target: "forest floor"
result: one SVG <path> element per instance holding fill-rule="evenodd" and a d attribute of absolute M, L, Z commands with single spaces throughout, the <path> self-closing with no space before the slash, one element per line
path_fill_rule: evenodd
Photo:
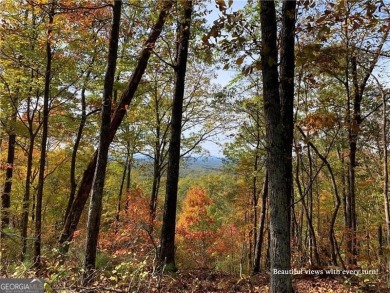
<path fill-rule="evenodd" d="M 182 271 L 172 274 L 165 274 L 162 278 L 154 277 L 148 278 L 135 282 L 113 282 L 107 279 L 97 281 L 89 287 L 67 286 L 66 281 L 57 283 L 49 292 L 82 292 L 86 293 L 99 292 L 140 292 L 151 293 L 155 292 L 160 293 L 206 293 L 221 292 L 225 293 L 246 292 L 269 292 L 269 275 L 263 274 L 252 276 L 244 276 L 240 278 L 229 274 L 206 270 L 189 270 L 187 271 Z M 374 281 L 360 278 L 355 276 L 346 278 L 342 276 L 305 276 L 294 276 L 293 281 L 294 289 L 296 293 L 311 293 L 319 292 L 328 293 L 335 292 L 339 293 L 378 292 L 390 292 L 390 288 L 385 285 L 380 279 Z"/>
<path fill-rule="evenodd" d="M 161 288 L 160 292 L 197 292 L 195 293 L 208 292 L 269 292 L 269 275 L 260 275 L 238 278 L 231 275 L 217 272 L 196 270 L 198 271 L 187 271 L 179 273 L 175 276 L 166 276 L 161 283 Z M 341 276 L 300 276 L 293 279 L 294 291 L 307 293 L 312 292 L 322 292 L 326 293 L 335 292 L 390 292 L 389 288 L 379 282 L 359 282 L 358 278 L 353 279 L 346 279 Z"/>

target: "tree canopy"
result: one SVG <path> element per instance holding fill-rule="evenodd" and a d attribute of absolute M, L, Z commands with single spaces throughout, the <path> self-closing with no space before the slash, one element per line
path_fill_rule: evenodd
<path fill-rule="evenodd" d="M 386 0 L 321 1 L 149 0 L 0 0 L 0 180 L 1 192 L 0 225 L 0 278 L 43 278 L 46 291 L 103 292 L 315 292 L 349 292 L 373 290 L 387 293 L 390 267 L 390 210 L 388 172 L 390 78 L 390 3 Z M 210 144 L 218 147 L 218 155 L 210 152 Z"/>

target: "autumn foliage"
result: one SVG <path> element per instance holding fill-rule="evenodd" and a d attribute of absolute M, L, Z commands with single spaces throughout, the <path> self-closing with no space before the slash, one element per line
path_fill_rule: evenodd
<path fill-rule="evenodd" d="M 212 265 L 214 247 L 213 245 L 216 240 L 217 233 L 216 233 L 214 225 L 215 222 L 208 210 L 212 203 L 211 199 L 207 195 L 205 190 L 199 187 L 193 187 L 187 191 L 183 204 L 182 212 L 179 216 L 177 226 L 177 239 L 180 249 L 179 253 L 186 265 L 188 265 L 205 268 Z"/>
<path fill-rule="evenodd" d="M 119 212 L 119 221 L 111 219 L 111 223 L 107 223 L 107 231 L 104 231 L 101 236 L 99 242 L 100 250 L 108 254 L 120 257 L 121 256 L 131 255 L 136 256 L 137 259 L 142 260 L 148 255 L 152 255 L 156 252 L 154 250 L 157 240 L 153 238 L 150 222 L 150 215 L 148 201 L 140 188 L 135 188 L 128 192 L 127 198 L 123 202 L 124 209 Z"/>
<path fill-rule="evenodd" d="M 174 249 L 178 273 L 168 274 L 167 261 L 161 273 L 158 263 L 165 232 L 161 231 L 167 184 L 170 173 L 168 155 L 170 142 L 177 53 L 180 46 L 180 23 L 185 1 L 123 1 L 116 68 L 112 93 L 112 117 L 123 112 L 109 127 L 116 132 L 111 144 L 103 193 L 96 262 L 96 278 L 90 292 L 268 292 L 273 256 L 272 221 L 275 209 L 271 199 L 279 193 L 272 192 L 266 174 L 270 175 L 267 140 L 268 128 L 276 123 L 266 123 L 264 112 L 270 96 L 263 93 L 261 58 L 266 48 L 261 42 L 260 5 L 271 1 L 249 1 L 229 0 L 195 1 L 184 94 L 177 207 L 171 219 L 176 226 Z M 289 233 L 292 268 L 359 268 L 379 271 L 372 275 L 292 276 L 296 292 L 389 292 L 390 268 L 390 205 L 389 190 L 390 56 L 390 0 L 362 0 L 350 1 L 326 0 L 322 1 L 300 1 L 296 29 L 295 62 L 294 110 L 293 154 L 283 158 L 292 159 L 292 201 L 288 206 L 291 217 Z M 109 49 L 114 0 L 0 0 L 0 186 L 2 194 L 0 213 L 0 278 L 23 278 L 38 277 L 45 280 L 48 292 L 79 291 L 84 257 L 90 189 L 94 172 L 90 161 L 96 150 L 101 119 L 102 99 Z M 148 38 L 166 4 L 172 2 L 173 6 L 153 38 Z M 270 58 L 269 66 L 278 65 L 277 89 L 284 79 L 281 68 L 283 59 Z M 75 233 L 65 233 L 67 214 L 71 208 L 75 216 L 71 225 Z M 231 80 L 222 81 L 215 67 L 229 69 Z M 282 52 L 282 23 L 277 29 L 277 47 L 274 52 Z M 120 103 L 133 75 L 140 81 L 130 83 L 133 93 Z M 275 1 L 278 21 L 283 14 L 281 4 L 293 1 Z M 33 269 L 35 253 L 41 258 L 41 268 Z M 218 153 L 208 147 L 210 141 L 219 146 Z M 208 148 L 213 156 L 202 162 Z M 74 200 L 82 193 L 83 201 Z M 45 119 L 49 129 L 43 131 Z M 91 175 L 84 182 L 84 174 Z"/>

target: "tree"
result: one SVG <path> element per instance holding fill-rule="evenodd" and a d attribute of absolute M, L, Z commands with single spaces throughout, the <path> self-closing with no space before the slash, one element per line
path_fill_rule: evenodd
<path fill-rule="evenodd" d="M 48 18 L 48 27 L 46 39 L 46 62 L 45 79 L 43 103 L 42 137 L 41 143 L 40 160 L 39 169 L 38 186 L 36 202 L 35 232 L 34 247 L 34 266 L 38 268 L 41 264 L 41 248 L 42 226 L 42 208 L 43 194 L 45 175 L 47 148 L 48 133 L 49 111 L 50 90 L 52 74 L 52 44 L 51 46 L 52 38 L 52 26 L 54 21 L 56 1 L 52 1 L 49 7 Z"/>
<path fill-rule="evenodd" d="M 6 117 L 7 124 L 2 118 L 2 125 L 11 132 L 12 127 L 15 127 L 15 131 L 20 134 L 20 142 L 15 141 L 15 143 L 20 145 L 23 150 L 28 157 L 27 162 L 25 188 L 23 203 L 21 226 L 22 247 L 21 258 L 23 259 L 26 248 L 26 244 L 28 217 L 28 209 L 30 198 L 30 188 L 32 179 L 33 159 L 33 153 L 35 145 L 35 139 L 40 129 L 41 124 L 36 117 L 39 110 L 38 102 L 41 84 L 37 79 L 37 71 L 41 67 L 31 64 L 29 56 L 33 56 L 38 60 L 42 60 L 42 55 L 33 51 L 37 45 L 39 20 L 37 21 L 36 12 L 30 4 L 26 3 L 22 5 L 13 1 L 7 1 L 3 5 L 10 14 L 1 13 L 4 21 L 4 25 L 1 31 L 1 63 L 2 71 L 0 75 L 1 86 L 4 90 L 2 96 L 2 111 L 6 112 L 14 112 L 17 116 L 17 121 L 12 125 L 7 126 L 12 119 Z M 11 179 L 10 181 L 11 170 L 7 170 L 8 183 L 5 182 L 4 190 L 7 191 L 11 186 Z M 2 194 L 3 199 L 8 205 L 8 195 Z M 21 32 L 29 36 L 28 40 L 20 36 Z M 23 143 L 25 137 L 29 137 L 25 147 Z M 9 147 L 11 147 L 13 138 L 9 138 Z M 10 105 L 9 110 L 4 109 L 4 105 Z M 6 95 L 9 101 L 7 103 Z M 33 102 L 36 97 L 36 103 Z M 15 16 L 14 20 L 11 15 Z M 18 76 L 17 80 L 14 76 Z"/>
<path fill-rule="evenodd" d="M 213 267 L 211 252 L 216 236 L 216 232 L 213 228 L 214 221 L 208 210 L 212 203 L 211 199 L 207 195 L 205 190 L 195 185 L 188 190 L 182 204 L 182 209 L 177 222 L 178 243 L 182 244 L 180 248 L 185 256 L 193 260 L 195 264 L 201 268 Z M 189 259 L 187 263 L 191 263 Z"/>
<path fill-rule="evenodd" d="M 94 77 L 94 74 L 96 79 L 96 72 L 102 68 L 99 63 L 99 59 L 103 59 L 100 52 L 103 51 L 102 46 L 102 40 L 99 40 L 99 32 L 101 29 L 101 25 L 99 21 L 97 24 L 92 21 L 84 21 L 77 28 L 80 33 L 80 37 L 88 46 L 91 41 L 93 45 L 93 49 L 85 65 L 86 69 L 81 67 L 81 71 L 85 71 L 85 76 L 82 78 L 80 96 L 80 108 L 81 106 L 80 120 L 76 136 L 74 141 L 71 158 L 70 173 L 70 189 L 68 203 L 66 209 L 64 218 L 67 218 L 75 196 L 77 187 L 76 172 L 77 154 L 81 146 L 84 129 L 87 124 L 87 120 L 89 116 L 99 111 L 100 109 L 94 109 L 88 110 L 87 97 L 87 92 L 91 90 L 91 84 Z M 85 32 L 87 25 L 92 32 L 89 34 Z M 77 45 L 81 47 L 81 43 Z"/>
<path fill-rule="evenodd" d="M 100 224 L 102 205 L 102 201 L 105 177 L 107 164 L 109 147 L 111 142 L 109 138 L 112 100 L 113 90 L 118 51 L 119 33 L 122 5 L 122 1 L 115 1 L 113 9 L 113 16 L 112 27 L 109 45 L 108 62 L 104 83 L 104 88 L 101 118 L 101 125 L 99 139 L 99 143 L 96 167 L 93 184 L 91 199 L 88 216 L 87 234 L 85 256 L 84 266 L 85 270 L 83 281 L 86 284 L 90 282 L 95 265 Z"/>
<path fill-rule="evenodd" d="M 127 108 L 131 102 L 137 89 L 148 63 L 149 58 L 151 54 L 156 41 L 160 34 L 164 25 L 166 18 L 173 3 L 172 1 L 164 1 L 158 17 L 145 43 L 138 59 L 137 65 L 135 68 L 126 88 L 122 94 L 121 99 L 112 116 L 109 134 L 109 141 L 112 141 L 126 113 Z M 79 185 L 79 188 L 69 213 L 65 221 L 63 230 L 59 240 L 60 243 L 70 242 L 72 239 L 91 189 L 95 169 L 97 160 L 97 153 L 96 150 L 92 158 L 83 174 L 82 179 Z"/>
<path fill-rule="evenodd" d="M 144 87 L 145 93 L 141 96 L 142 100 L 133 110 L 138 112 L 138 123 L 143 126 L 143 138 L 144 146 L 140 148 L 140 152 L 152 160 L 153 168 L 153 180 L 152 184 L 150 205 L 151 215 L 151 220 L 155 220 L 158 204 L 158 196 L 162 179 L 163 179 L 167 169 L 168 148 L 170 132 L 172 105 L 172 88 L 173 75 L 170 69 L 175 66 L 170 65 L 163 66 L 159 60 L 152 59 L 154 62 L 149 67 L 145 77 L 149 81 Z M 184 95 L 181 143 L 181 157 L 191 156 L 194 153 L 201 154 L 203 149 L 198 145 L 213 135 L 219 127 L 222 122 L 216 120 L 215 109 L 215 97 L 216 87 L 211 83 L 214 76 L 210 71 L 206 65 L 195 62 L 195 58 L 191 55 L 186 75 L 187 84 Z M 165 56 L 167 52 L 163 52 Z"/>
<path fill-rule="evenodd" d="M 292 157 L 293 123 L 294 77 L 294 52 L 296 1 L 283 1 L 280 60 L 280 82 L 278 71 L 277 26 L 275 3 L 271 1 L 261 1 L 260 14 L 262 39 L 261 57 L 264 105 L 264 112 L 266 128 L 267 167 L 269 184 L 270 222 L 270 241 L 271 273 L 270 292 L 292 292 L 291 274 L 276 274 L 273 270 L 290 270 L 290 211 L 292 188 Z"/>
<path fill-rule="evenodd" d="M 67 41 L 70 36 L 69 23 L 65 21 L 69 15 L 63 12 L 68 11 L 59 1 L 48 1 L 38 3 L 34 1 L 3 1 L 7 8 L 1 15 L 6 25 L 2 28 L 1 61 L 2 67 L 1 82 L 5 87 L 10 98 L 16 93 L 19 99 L 11 102 L 16 114 L 17 120 L 14 126 L 18 136 L 16 143 L 23 151 L 25 155 L 19 156 L 19 163 L 24 162 L 23 158 L 27 157 L 26 172 L 21 175 L 26 177 L 24 196 L 20 201 L 24 203 L 22 210 L 17 203 L 14 210 L 21 210 L 21 216 L 22 260 L 27 250 L 28 216 L 30 212 L 31 201 L 30 196 L 32 195 L 32 221 L 41 218 L 35 214 L 40 213 L 41 199 L 45 198 L 43 182 L 58 166 L 49 170 L 50 165 L 46 158 L 45 170 L 40 174 L 35 164 L 39 157 L 34 155 L 37 149 L 43 150 L 43 137 L 46 136 L 46 157 L 50 156 L 50 152 L 57 143 L 59 138 L 66 131 L 59 131 L 53 136 L 52 129 L 43 125 L 52 123 L 61 127 L 65 120 L 62 115 L 66 109 L 63 105 L 72 100 L 73 91 L 80 73 L 75 70 L 77 61 L 82 58 Z M 49 96 L 47 92 L 48 77 L 47 72 L 47 51 L 48 28 L 53 33 L 49 36 L 52 56 Z M 49 25 L 50 16 L 55 13 L 55 22 Z M 53 120 L 50 112 L 56 112 L 57 116 Z M 55 6 L 55 11 L 51 14 L 51 6 Z M 13 58 L 18 55 L 18 62 Z M 36 247 L 39 240 L 37 236 Z M 39 181 L 37 186 L 35 179 Z M 40 164 L 44 165 L 42 159 Z M 76 42 L 71 42 L 73 46 Z"/>
<path fill-rule="evenodd" d="M 261 193 L 261 208 L 260 221 L 258 229 L 257 238 L 255 244 L 254 262 L 253 267 L 253 273 L 259 273 L 260 271 L 261 260 L 261 256 L 264 238 L 264 229 L 266 218 L 268 191 L 268 174 L 267 171 L 264 177 L 263 187 Z"/>
<path fill-rule="evenodd" d="M 264 145 L 264 124 L 262 112 L 263 106 L 263 100 L 261 96 L 261 83 L 258 79 L 258 72 L 244 76 L 239 76 L 232 85 L 237 89 L 228 94 L 234 97 L 234 102 L 226 106 L 228 111 L 234 112 L 238 117 L 227 123 L 234 123 L 238 129 L 233 143 L 228 143 L 225 149 L 225 154 L 230 160 L 236 164 L 235 168 L 245 179 L 248 185 L 247 187 L 249 196 L 248 201 L 249 202 L 247 214 L 247 219 L 249 228 L 247 241 L 248 247 L 248 263 L 249 269 L 255 269 L 253 264 L 257 242 L 258 238 L 258 206 L 261 190 L 261 182 L 260 178 L 264 175 L 265 156 Z M 262 218 L 263 222 L 259 224 L 264 226 L 260 231 L 264 230 L 265 218 Z M 240 94 L 246 96 L 242 99 L 239 98 Z M 244 81 L 249 80 L 249 84 L 245 84 Z M 249 94 L 254 97 L 245 97 Z M 262 205 L 263 210 L 266 205 Z M 244 89 L 241 87 L 244 83 Z"/>
<path fill-rule="evenodd" d="M 347 231 L 347 240 L 346 265 L 357 266 L 357 221 L 356 204 L 357 200 L 356 181 L 356 171 L 358 167 L 357 155 L 359 150 L 359 139 L 362 133 L 362 128 L 367 117 L 363 116 L 365 97 L 370 84 L 372 73 L 385 49 L 385 44 L 388 38 L 390 29 L 388 25 L 388 20 L 390 13 L 383 1 L 368 1 L 338 2 L 328 1 L 324 10 L 316 22 L 315 26 L 307 29 L 312 35 L 316 35 L 315 43 L 319 41 L 320 45 L 308 45 L 314 50 L 309 50 L 309 59 L 316 55 L 316 65 L 324 73 L 332 78 L 343 86 L 346 97 L 346 111 L 344 120 L 347 126 L 348 155 L 347 170 L 347 190 L 344 203 L 345 217 L 345 227 Z"/>
<path fill-rule="evenodd" d="M 2 201 L 1 206 L 1 210 L 0 229 L 4 229 L 9 225 L 10 221 L 9 209 L 11 206 L 11 195 L 13 175 L 13 168 L 15 157 L 15 153 L 16 137 L 15 128 L 17 120 L 17 98 L 12 98 L 12 112 L 10 121 L 7 126 L 8 138 L 8 148 L 7 155 L 5 181 L 1 198 Z M 1 231 L 0 236 L 1 238 Z"/>
<path fill-rule="evenodd" d="M 182 127 L 183 104 L 188 53 L 190 34 L 191 20 L 193 8 L 193 4 L 191 0 L 182 2 L 183 8 L 183 17 L 180 23 L 175 69 L 175 86 L 173 99 L 172 112 L 171 132 L 169 144 L 168 157 L 168 164 L 166 188 L 166 195 L 165 199 L 163 221 L 161 234 L 159 258 L 161 269 L 165 266 L 168 271 L 176 271 L 175 256 L 175 240 L 176 218 L 177 194 L 179 173 L 180 153 L 180 147 Z"/>

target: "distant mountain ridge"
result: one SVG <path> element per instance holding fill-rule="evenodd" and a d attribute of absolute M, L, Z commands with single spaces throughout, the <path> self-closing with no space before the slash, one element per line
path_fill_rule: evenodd
<path fill-rule="evenodd" d="M 201 173 L 207 173 L 220 172 L 223 167 L 224 162 L 225 158 L 218 157 L 212 156 L 206 157 L 191 157 L 183 159 L 183 164 L 181 165 L 180 176 L 182 177 L 200 174 Z"/>
<path fill-rule="evenodd" d="M 182 163 L 180 167 L 180 175 L 181 177 L 189 175 L 192 173 L 198 174 L 199 173 L 210 173 L 220 171 L 222 168 L 226 159 L 227 158 L 212 156 L 202 156 L 200 157 L 188 157 L 182 159 Z M 140 163 L 145 162 L 152 162 L 152 159 L 150 157 L 143 155 L 136 155 L 134 159 Z"/>

